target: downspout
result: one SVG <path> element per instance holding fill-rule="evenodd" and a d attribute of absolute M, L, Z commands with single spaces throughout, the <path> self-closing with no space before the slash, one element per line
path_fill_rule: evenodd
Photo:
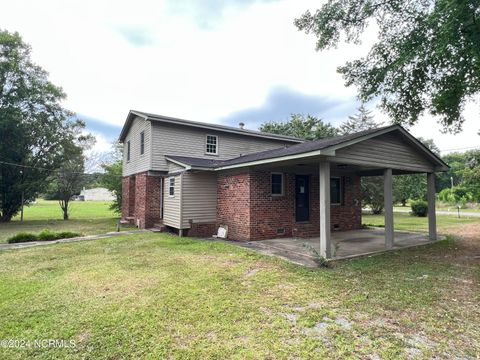
<path fill-rule="evenodd" d="M 180 175 L 180 198 L 179 203 L 180 201 L 179 207 L 180 205 L 179 214 L 180 221 L 179 232 L 179 237 L 183 237 L 183 177 L 184 173 L 183 171 Z"/>

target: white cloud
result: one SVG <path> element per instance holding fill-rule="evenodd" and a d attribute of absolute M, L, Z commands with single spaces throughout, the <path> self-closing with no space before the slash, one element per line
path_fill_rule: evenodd
<path fill-rule="evenodd" d="M 336 67 L 364 53 L 375 38 L 374 29 L 369 30 L 364 46 L 345 45 L 331 51 L 319 53 L 314 51 L 315 39 L 300 32 L 293 26 L 293 20 L 307 9 L 315 9 L 321 4 L 315 0 L 252 1 L 247 5 L 222 4 L 221 17 L 204 28 L 198 26 L 201 21 L 200 17 L 209 15 L 190 1 L 172 9 L 171 2 L 139 0 L 134 2 L 123 0 L 114 2 L 97 0 L 70 1 L 52 0 L 37 1 L 25 0 L 2 4 L 0 19 L 1 26 L 10 31 L 19 31 L 26 41 L 32 45 L 34 60 L 51 73 L 51 81 L 63 87 L 69 96 L 65 104 L 72 110 L 112 124 L 122 124 L 129 109 L 137 109 L 196 120 L 217 122 L 229 114 L 263 105 L 273 88 L 284 87 L 304 94 L 348 101 L 355 95 L 355 88 L 345 88 L 341 76 L 336 73 Z M 433 138 L 449 147 L 472 146 L 478 143 L 479 137 L 472 136 L 478 114 L 477 107 L 467 112 L 467 132 L 458 136 L 432 135 L 430 129 L 438 127 L 433 120 L 425 118 L 413 129 L 415 134 Z M 210 1 L 209 6 L 216 6 L 217 1 Z"/>

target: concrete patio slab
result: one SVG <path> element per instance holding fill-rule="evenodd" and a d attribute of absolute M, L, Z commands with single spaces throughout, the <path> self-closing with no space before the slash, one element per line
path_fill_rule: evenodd
<path fill-rule="evenodd" d="M 381 253 L 387 251 L 385 247 L 385 233 L 383 228 L 369 228 L 367 229 L 337 232 L 332 232 L 331 237 L 334 249 L 331 253 L 335 255 L 332 260 L 338 260 Z M 311 248 L 319 251 L 320 244 L 319 237 L 314 238 L 281 238 L 257 241 L 238 243 L 241 246 L 249 248 L 265 254 L 272 255 L 284 258 L 292 262 L 306 266 L 316 266 Z M 430 244 L 433 242 L 429 240 L 427 233 L 420 233 L 400 231 L 395 231 L 394 246 L 392 250 L 396 250 L 409 247 Z"/>

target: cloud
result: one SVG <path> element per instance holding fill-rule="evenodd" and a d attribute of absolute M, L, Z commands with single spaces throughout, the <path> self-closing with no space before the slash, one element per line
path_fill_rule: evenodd
<path fill-rule="evenodd" d="M 114 141 L 116 141 L 121 130 L 121 126 L 108 123 L 104 122 L 104 121 L 87 116 L 81 114 L 77 114 L 77 117 L 82 120 L 86 122 L 86 131 L 91 133 L 95 135 L 97 139 L 96 147 L 100 147 L 105 148 L 107 142 L 111 146 Z"/>
<path fill-rule="evenodd" d="M 199 27 L 205 30 L 212 30 L 223 18 L 224 12 L 228 9 L 233 8 L 234 11 L 242 10 L 256 3 L 268 3 L 280 0 L 204 0 L 200 1 L 196 0 L 167 0 L 166 3 L 168 11 L 175 15 L 185 15 L 190 16 L 197 25 Z"/>
<path fill-rule="evenodd" d="M 348 115 L 354 114 L 358 105 L 354 98 L 339 99 L 335 99 L 324 96 L 306 94 L 286 87 L 276 87 L 271 89 L 264 102 L 261 106 L 249 108 L 237 111 L 221 118 L 221 122 L 227 125 L 236 126 L 240 122 L 244 122 L 249 129 L 257 129 L 261 123 L 268 121 L 283 121 L 288 120 L 291 114 L 295 113 L 308 114 L 319 117 L 326 121 L 336 125 L 346 119 Z"/>
<path fill-rule="evenodd" d="M 155 42 L 154 36 L 150 30 L 144 27 L 133 27 L 127 26 L 129 27 L 122 27 L 118 28 L 119 34 L 123 36 L 129 43 L 136 47 L 141 47 L 153 45 Z"/>

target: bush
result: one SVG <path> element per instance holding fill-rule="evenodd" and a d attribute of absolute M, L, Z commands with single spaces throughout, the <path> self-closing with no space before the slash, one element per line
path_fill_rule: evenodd
<path fill-rule="evenodd" d="M 23 232 L 21 232 L 7 239 L 7 242 L 10 243 L 29 242 L 33 241 L 37 241 L 38 239 L 37 235 L 35 234 Z"/>
<path fill-rule="evenodd" d="M 412 214 L 415 216 L 422 217 L 426 217 L 428 213 L 428 204 L 426 201 L 422 200 L 416 200 L 411 203 Z"/>
<path fill-rule="evenodd" d="M 67 231 L 63 232 L 53 232 L 46 229 L 37 234 L 22 232 L 17 234 L 7 239 L 8 244 L 9 243 L 31 242 L 36 241 L 48 241 L 76 237 L 81 235 L 80 233 L 70 232 Z"/>

